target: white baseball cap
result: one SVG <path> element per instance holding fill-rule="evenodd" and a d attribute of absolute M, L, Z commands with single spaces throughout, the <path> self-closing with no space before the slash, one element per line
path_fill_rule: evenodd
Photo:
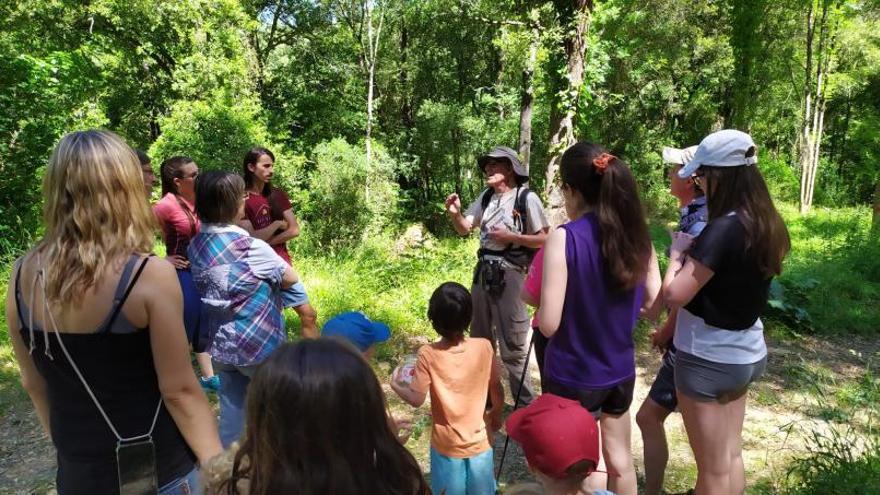
<path fill-rule="evenodd" d="M 662 151 L 662 156 L 665 163 L 672 164 L 684 165 L 692 160 L 698 147 L 699 146 L 692 146 L 682 149 L 670 147 L 664 147 Z"/>
<path fill-rule="evenodd" d="M 700 166 L 723 167 L 731 167 L 753 165 L 757 163 L 756 146 L 750 136 L 742 131 L 727 129 L 710 134 L 701 141 L 692 159 L 677 172 L 680 178 L 689 178 Z"/>

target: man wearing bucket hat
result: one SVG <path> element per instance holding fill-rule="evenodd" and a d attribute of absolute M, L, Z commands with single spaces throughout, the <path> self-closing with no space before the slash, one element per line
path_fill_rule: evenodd
<path fill-rule="evenodd" d="M 498 146 L 479 158 L 477 162 L 486 179 L 487 187 L 463 213 L 459 195 L 454 193 L 447 197 L 445 207 L 457 232 L 464 236 L 479 228 L 480 243 L 472 290 L 474 312 L 471 333 L 472 337 L 484 337 L 495 343 L 496 337 L 502 359 L 508 372 L 511 394 L 516 397 L 518 390 L 523 404 L 529 404 L 535 396 L 528 375 L 524 383 L 520 381 L 528 356 L 528 336 L 529 328 L 527 308 L 520 295 L 527 270 L 535 251 L 545 243 L 549 227 L 540 199 L 526 187 L 528 176 L 515 151 L 508 147 Z"/>

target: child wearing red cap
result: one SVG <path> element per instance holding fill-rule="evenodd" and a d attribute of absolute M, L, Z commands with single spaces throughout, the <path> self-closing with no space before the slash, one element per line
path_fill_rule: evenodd
<path fill-rule="evenodd" d="M 485 418 L 489 419 L 489 428 L 494 431 L 500 429 L 502 409 L 504 402 L 498 367 L 490 341 L 482 338 L 469 338 L 464 335 L 472 319 L 472 299 L 467 289 L 458 283 L 448 282 L 435 289 L 429 303 L 428 316 L 441 339 L 433 344 L 422 346 L 419 350 L 412 381 L 408 384 L 402 379 L 399 366 L 393 373 L 391 388 L 404 400 L 416 408 L 423 404 L 429 391 L 431 396 L 432 428 L 430 456 L 432 491 L 437 494 L 454 495 L 494 495 L 496 488 L 494 476 L 494 459 Z M 486 398 L 491 398 L 492 408 L 485 412 Z"/>
<path fill-rule="evenodd" d="M 522 446 L 529 466 L 548 494 L 611 494 L 605 490 L 591 491 L 585 482 L 586 477 L 597 469 L 599 461 L 599 433 L 596 420 L 579 402 L 551 394 L 543 394 L 530 405 L 514 412 L 507 418 L 506 427 L 508 435 Z"/>

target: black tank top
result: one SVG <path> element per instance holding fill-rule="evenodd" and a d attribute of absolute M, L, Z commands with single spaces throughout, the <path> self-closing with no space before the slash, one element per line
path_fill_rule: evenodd
<path fill-rule="evenodd" d="M 34 309 L 24 307 L 20 294 L 20 266 L 16 273 L 15 294 L 17 311 L 21 324 L 20 332 L 38 371 L 46 382 L 52 440 L 56 448 L 58 467 L 56 482 L 59 494 L 118 494 L 116 456 L 117 440 L 104 420 L 65 356 L 54 333 L 34 328 L 34 343 L 25 313 Z M 95 334 L 59 333 L 65 346 L 120 435 L 126 437 L 141 435 L 149 431 L 160 395 L 150 342 L 148 328 L 129 331 L 132 327 L 120 310 L 148 260 L 143 260 L 130 283 L 126 283 L 138 257 L 133 256 L 123 272 L 109 316 Z M 196 459 L 164 405 L 160 409 L 152 437 L 155 444 L 158 482 L 160 487 L 185 475 L 194 468 Z"/>

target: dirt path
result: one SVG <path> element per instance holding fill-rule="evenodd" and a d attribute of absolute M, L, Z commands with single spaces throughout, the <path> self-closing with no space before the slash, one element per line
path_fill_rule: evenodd
<path fill-rule="evenodd" d="M 751 391 L 744 431 L 744 457 L 751 493 L 774 493 L 784 479 L 786 462 L 793 456 L 803 452 L 805 433 L 815 430 L 824 431 L 829 429 L 828 412 L 833 411 L 835 393 L 848 383 L 859 379 L 869 361 L 877 361 L 880 356 L 880 343 L 864 339 L 830 340 L 803 338 L 782 343 L 771 343 L 768 373 Z M 0 493 L 52 493 L 55 467 L 53 448 L 43 436 L 29 402 L 23 401 L 0 419 Z M 674 414 L 667 420 L 670 454 L 665 487 L 671 493 L 683 492 L 694 485 L 695 467 L 679 414 Z M 427 407 L 416 410 L 402 404 L 386 386 L 393 412 L 413 417 L 417 425 L 415 434 L 408 444 L 425 471 L 429 473 L 428 448 L 430 421 Z M 659 357 L 646 349 L 637 353 L 638 374 L 632 411 L 633 416 L 646 395 L 659 363 Z M 502 488 L 515 482 L 531 480 L 520 447 L 511 441 L 500 480 Z M 638 477 L 643 477 L 641 439 L 633 418 L 632 446 Z M 500 457 L 505 437 L 502 433 L 495 438 L 496 464 Z M 391 367 L 385 362 L 377 366 L 378 375 L 387 378 Z M 837 417 L 831 416 L 832 422 L 859 422 L 859 417 Z M 537 372 L 532 377 L 537 382 Z"/>

